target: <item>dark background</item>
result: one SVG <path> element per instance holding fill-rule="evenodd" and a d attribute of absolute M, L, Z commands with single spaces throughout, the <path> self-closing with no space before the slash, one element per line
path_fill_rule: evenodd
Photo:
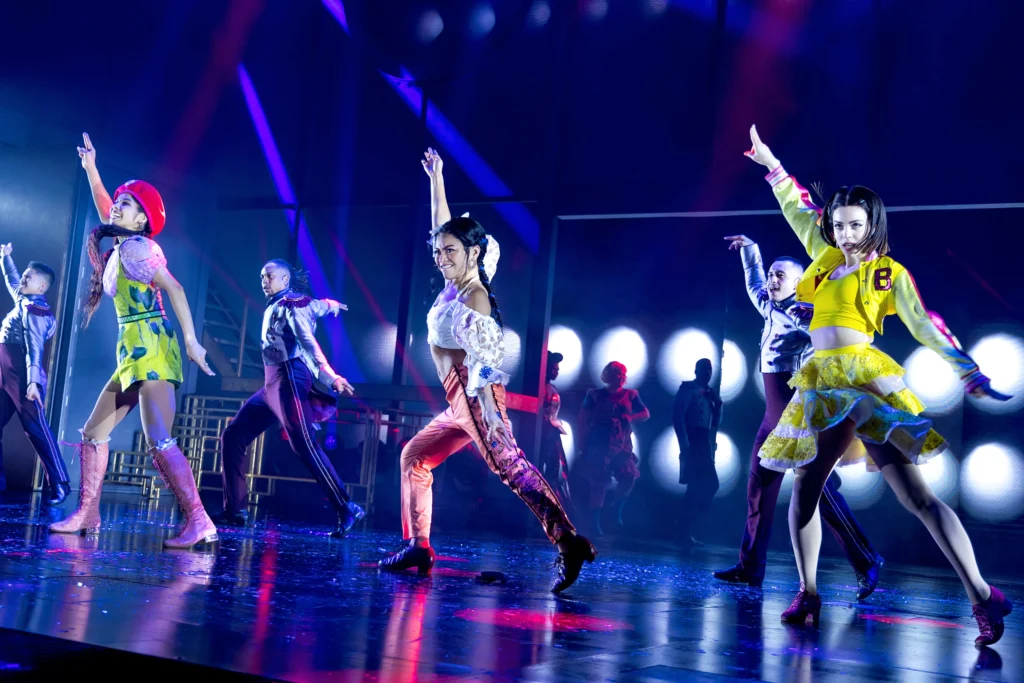
<path fill-rule="evenodd" d="M 470 32 L 475 0 L 395 2 L 287 0 L 6 3 L 0 13 L 5 32 L 0 54 L 0 239 L 14 242 L 17 263 L 41 259 L 62 271 L 62 290 L 49 296 L 65 325 L 51 368 L 64 382 L 49 404 L 59 438 L 72 441 L 113 367 L 109 301 L 84 333 L 73 315 L 82 269 L 81 236 L 97 222 L 75 152 L 82 130 L 91 133 L 108 190 L 135 176 L 157 184 L 167 204 L 168 227 L 160 241 L 200 323 L 211 291 L 248 313 L 250 335 L 257 335 L 262 301 L 256 278 L 266 258 L 292 258 L 321 273 L 322 292 L 351 306 L 341 320 L 324 324 L 319 335 L 332 362 L 366 393 L 391 385 L 436 386 L 423 335 L 431 269 L 426 246 L 428 185 L 417 161 L 427 144 L 440 148 L 453 212 L 470 211 L 501 243 L 502 257 L 495 283 L 509 332 L 514 391 L 537 393 L 548 296 L 551 322 L 575 329 L 586 351 L 604 329 L 621 324 L 639 331 L 647 344 L 648 370 L 640 390 L 654 417 L 638 429 L 643 475 L 626 516 L 636 534 L 670 536 L 661 522 L 678 502 L 678 492 L 657 484 L 645 452 L 667 428 L 671 397 L 657 377 L 658 350 L 673 331 L 693 326 L 736 343 L 747 359 L 748 384 L 726 408 L 723 430 L 736 445 L 739 477 L 716 504 L 710 540 L 738 541 L 746 463 L 762 408 L 754 377 L 760 323 L 743 290 L 738 256 L 725 251 L 722 235 L 745 233 L 761 243 L 765 257 L 801 252 L 779 215 L 557 221 L 559 216 L 665 212 L 730 212 L 776 208 L 761 170 L 742 156 L 751 122 L 803 184 L 864 183 L 879 192 L 890 208 L 1024 202 L 1015 99 L 1023 86 L 1015 34 L 1024 13 L 1019 4 L 858 0 L 840 3 L 797 0 L 491 1 L 495 27 L 481 38 Z M 914 273 L 929 306 L 939 310 L 967 348 L 990 332 L 1018 332 L 1023 296 L 1014 284 L 1020 208 L 892 212 L 893 254 Z M 1018 443 L 1019 413 L 990 415 L 971 403 L 939 419 L 958 459 L 982 442 Z M 898 553 L 926 532 L 886 494 L 860 514 L 868 530 L 887 530 L 882 552 Z M 4 432 L 10 487 L 28 487 L 33 461 L 15 423 Z M 537 532 L 532 521 L 494 477 L 485 480 L 496 520 L 519 519 L 515 531 Z M 258 135 L 244 78 L 257 96 L 289 189 L 268 170 L 267 138 Z M 878 345 L 902 363 L 916 345 L 895 317 Z M 563 387 L 564 415 L 572 425 L 583 392 L 593 382 L 586 365 L 577 384 Z M 978 519 L 960 510 L 979 533 L 1021 534 L 1021 521 Z M 430 43 L 417 37 L 424 12 L 433 8 L 445 27 Z M 192 370 L 184 391 L 209 393 L 220 389 Z M 130 446 L 134 424 L 116 432 L 114 448 Z M 439 411 L 435 392 L 406 408 Z M 938 561 L 933 545 L 924 541 L 912 551 Z M 344 435 L 336 457 L 357 444 Z M 344 6 L 345 28 L 331 10 Z M 449 530 L 467 517 L 455 510 Z M 403 364 L 396 341 L 410 350 Z"/>

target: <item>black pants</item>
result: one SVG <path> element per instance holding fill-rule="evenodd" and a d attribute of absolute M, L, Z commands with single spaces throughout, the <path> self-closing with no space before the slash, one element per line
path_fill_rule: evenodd
<path fill-rule="evenodd" d="M 18 414 L 25 433 L 42 462 L 51 489 L 58 483 L 65 483 L 69 481 L 69 476 L 52 430 L 46 421 L 41 401 L 29 401 L 24 397 L 27 387 L 24 351 L 20 345 L 11 345 L 1 344 L 0 349 L 0 383 L 2 387 L 0 394 L 0 432 L 4 428 L 14 414 Z M 6 489 L 6 477 L 4 472 L 2 439 L 0 439 L 0 490 Z"/>
<path fill-rule="evenodd" d="M 687 436 L 690 443 L 689 451 L 681 462 L 681 470 L 680 483 L 685 483 L 687 488 L 682 501 L 682 528 L 684 537 L 689 535 L 705 521 L 710 511 L 711 503 L 720 486 L 719 480 L 715 467 L 715 457 L 712 442 L 713 435 L 709 429 L 687 427 Z"/>
<path fill-rule="evenodd" d="M 758 453 L 765 440 L 777 424 L 785 407 L 793 396 L 794 390 L 787 385 L 792 373 L 763 374 L 766 398 L 766 410 L 754 444 L 747 487 L 748 513 L 739 555 L 740 564 L 749 575 L 764 578 L 767 553 L 775 510 L 784 474 L 761 467 Z M 839 476 L 834 471 L 826 482 L 819 504 L 821 518 L 833 534 L 855 571 L 866 572 L 876 560 L 877 555 L 839 490 L 841 483 Z"/>
<path fill-rule="evenodd" d="M 233 513 L 247 508 L 248 493 L 247 484 L 246 449 L 259 435 L 276 423 L 280 424 L 286 432 L 289 444 L 311 473 L 338 512 L 348 514 L 346 504 L 350 499 L 330 461 L 313 439 L 314 427 L 308 397 L 313 384 L 311 373 L 301 360 L 293 359 L 280 364 L 265 367 L 265 386 L 249 398 L 223 433 L 222 444 L 224 509 Z"/>

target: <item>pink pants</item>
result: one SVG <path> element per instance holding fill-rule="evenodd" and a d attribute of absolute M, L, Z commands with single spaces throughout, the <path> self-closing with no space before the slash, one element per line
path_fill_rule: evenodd
<path fill-rule="evenodd" d="M 514 443 L 511 449 L 500 442 L 486 443 L 487 430 L 482 417 L 482 404 L 478 398 L 469 398 L 466 393 L 467 369 L 463 366 L 454 366 L 444 381 L 449 407 L 412 438 L 401 453 L 402 518 L 404 538 L 429 538 L 431 526 L 433 469 L 472 440 L 490 468 L 538 517 L 548 538 L 554 543 L 575 530 L 550 486 L 540 473 L 525 457 Z M 505 387 L 492 384 L 495 400 L 510 437 L 512 433 L 506 411 Z M 482 391 L 492 390 L 486 387 Z"/>

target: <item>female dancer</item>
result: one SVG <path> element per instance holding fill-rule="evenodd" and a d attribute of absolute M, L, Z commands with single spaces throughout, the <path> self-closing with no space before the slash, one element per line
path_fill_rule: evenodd
<path fill-rule="evenodd" d="M 452 219 L 445 197 L 441 157 L 429 148 L 422 163 L 431 183 L 433 227 L 431 238 L 434 260 L 446 283 L 428 314 L 428 339 L 438 375 L 446 389 L 449 408 L 420 431 L 403 449 L 400 462 L 401 472 L 403 536 L 410 543 L 398 553 L 378 562 L 381 568 L 395 572 L 415 567 L 422 575 L 430 572 L 435 558 L 430 543 L 432 500 L 432 470 L 472 440 L 490 468 L 525 502 L 540 520 L 548 537 L 561 551 L 555 565 L 558 571 L 551 590 L 556 593 L 566 589 L 576 580 L 584 562 L 592 562 L 598 553 L 585 537 L 578 535 L 550 486 L 516 446 L 506 412 L 504 385 L 509 377 L 498 368 L 504 356 L 501 315 L 489 281 L 495 274 L 499 245 L 476 221 L 464 216 Z"/>
<path fill-rule="evenodd" d="M 613 476 L 617 484 L 613 502 L 616 526 L 621 530 L 624 525 L 623 514 L 626 503 L 640 475 L 637 456 L 632 451 L 632 425 L 650 419 L 650 413 L 642 401 L 637 390 L 624 388 L 628 369 L 621 363 L 612 360 L 602 369 L 601 380 L 606 386 L 588 390 L 579 413 L 578 425 L 580 432 L 579 440 L 581 452 L 573 471 L 573 483 L 577 488 L 577 503 L 588 510 L 590 522 L 596 535 L 604 536 L 601 519 L 606 506 L 606 492 Z"/>
<path fill-rule="evenodd" d="M 916 465 L 946 450 L 945 440 L 933 430 L 931 420 L 920 416 L 925 407 L 901 380 L 905 372 L 895 361 L 871 345 L 875 331 L 881 335 L 884 317 L 895 311 L 916 339 L 950 362 L 970 394 L 1004 400 L 1010 398 L 996 392 L 938 315 L 925 309 L 910 273 L 888 255 L 887 221 L 883 201 L 872 191 L 859 185 L 836 190 L 822 210 L 812 203 L 808 192 L 789 175 L 751 127 L 752 148 L 746 155 L 771 170 L 767 177 L 786 218 L 813 260 L 797 288 L 797 299 L 815 306 L 809 334 L 816 353 L 791 378 L 796 393 L 760 452 L 761 466 L 778 471 L 796 467 L 789 517 L 791 537 L 802 587 L 782 619 L 790 623 L 803 623 L 810 614 L 817 621 L 821 605 L 815 580 L 821 537 L 818 504 L 824 485 L 838 459 L 857 437 L 864 443 L 869 456 L 902 503 L 923 522 L 964 583 L 980 633 L 975 642 L 980 647 L 998 642 L 1004 631 L 1003 617 L 1011 612 L 1011 602 L 981 577 L 968 535 L 954 512 L 933 494 Z"/>
<path fill-rule="evenodd" d="M 112 201 L 96 169 L 95 151 L 87 134 L 83 134 L 84 146 L 77 148 L 100 216 L 107 216 L 107 222 L 92 231 L 87 245 L 94 270 L 84 311 L 83 326 L 87 326 L 105 293 L 113 298 L 119 326 L 116 371 L 102 391 L 82 432 L 82 441 L 78 448 L 81 466 L 81 488 L 78 508 L 70 517 L 49 527 L 59 533 L 96 533 L 101 525 L 99 498 L 108 460 L 108 445 L 112 431 L 136 405 L 140 405 L 143 429 L 149 451 L 167 487 L 172 490 L 185 516 L 186 525 L 179 535 L 164 542 L 166 548 L 185 548 L 218 540 L 217 530 L 202 505 L 191 467 L 170 433 L 175 411 L 175 390 L 183 380 L 181 357 L 175 333 L 164 313 L 160 289 L 166 291 L 184 332 L 187 355 L 209 375 L 214 374 L 207 364 L 205 349 L 198 343 L 183 288 L 168 271 L 162 249 L 151 239 L 163 231 L 166 211 L 158 191 L 145 181 L 132 180 L 117 188 Z M 115 237 L 114 248 L 101 254 L 100 247 L 103 237 Z"/>

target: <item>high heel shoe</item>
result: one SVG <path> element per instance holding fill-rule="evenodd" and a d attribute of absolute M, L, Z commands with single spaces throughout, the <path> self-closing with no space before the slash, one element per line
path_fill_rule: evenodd
<path fill-rule="evenodd" d="M 821 605 L 821 599 L 819 595 L 807 593 L 805 589 L 802 587 L 792 602 L 789 608 L 782 613 L 781 617 L 781 621 L 785 623 L 802 625 L 806 623 L 807 616 L 811 615 L 814 627 L 819 625 Z"/>

